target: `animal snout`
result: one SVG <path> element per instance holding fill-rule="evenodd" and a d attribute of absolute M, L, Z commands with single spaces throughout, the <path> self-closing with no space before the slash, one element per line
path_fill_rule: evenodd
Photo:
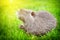
<path fill-rule="evenodd" d="M 24 17 L 20 17 L 19 19 L 23 21 L 24 23 L 25 21 Z"/>

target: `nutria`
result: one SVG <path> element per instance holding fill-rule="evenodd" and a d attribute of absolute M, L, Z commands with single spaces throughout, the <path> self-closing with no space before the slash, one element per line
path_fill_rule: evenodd
<path fill-rule="evenodd" d="M 52 14 L 46 11 L 36 11 L 25 9 L 20 9 L 18 12 L 18 18 L 24 22 L 24 24 L 19 26 L 21 27 L 20 28 L 24 30 L 28 33 L 36 35 L 43 35 L 50 31 L 51 30 L 56 27 L 56 20 L 54 16 L 52 15 L 50 15 Z"/>

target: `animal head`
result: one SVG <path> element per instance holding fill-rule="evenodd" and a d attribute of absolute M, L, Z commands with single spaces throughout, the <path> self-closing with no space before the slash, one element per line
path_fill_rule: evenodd
<path fill-rule="evenodd" d="M 20 9 L 18 12 L 18 18 L 24 22 L 29 19 L 31 18 L 32 20 L 35 15 L 35 12 L 31 10 L 24 9 Z"/>

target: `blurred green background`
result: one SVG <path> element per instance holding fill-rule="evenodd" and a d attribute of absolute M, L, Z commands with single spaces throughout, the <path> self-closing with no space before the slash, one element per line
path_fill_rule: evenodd
<path fill-rule="evenodd" d="M 60 40 L 60 0 L 0 0 L 0 40 Z M 53 14 L 57 20 L 57 25 L 55 29 L 50 32 L 49 31 L 46 35 L 39 37 L 41 36 L 36 36 L 27 34 L 22 30 L 19 28 L 19 25 L 22 24 L 22 20 L 21 22 L 17 17 L 17 14 L 16 13 L 18 9 L 21 9 L 19 8 L 24 8 L 34 10 L 36 11 L 41 10 L 45 10 L 51 12 L 52 16 Z"/>

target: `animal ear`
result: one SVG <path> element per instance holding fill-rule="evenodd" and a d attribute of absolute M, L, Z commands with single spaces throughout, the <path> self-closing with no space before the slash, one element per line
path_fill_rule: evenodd
<path fill-rule="evenodd" d="M 35 17 L 35 12 L 31 12 L 31 15 Z"/>

